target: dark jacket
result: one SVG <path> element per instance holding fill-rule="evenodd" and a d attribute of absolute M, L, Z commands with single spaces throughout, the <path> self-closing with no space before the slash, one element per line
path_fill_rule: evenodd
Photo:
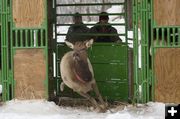
<path fill-rule="evenodd" d="M 107 25 L 100 25 L 99 21 L 97 24 L 90 29 L 90 33 L 92 33 L 92 38 L 93 38 L 95 42 L 121 42 L 121 40 L 118 35 L 117 30 L 109 24 Z M 100 35 L 101 33 L 102 35 L 102 36 Z"/>
<path fill-rule="evenodd" d="M 74 43 L 78 41 L 82 41 L 89 40 L 90 39 L 88 35 L 89 31 L 89 28 L 85 26 L 82 22 L 81 24 L 75 24 L 69 27 L 66 37 L 66 40 L 72 43 Z"/>

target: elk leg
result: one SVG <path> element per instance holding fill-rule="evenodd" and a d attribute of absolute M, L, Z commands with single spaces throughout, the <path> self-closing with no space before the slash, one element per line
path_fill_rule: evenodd
<path fill-rule="evenodd" d="M 94 107 L 96 107 L 102 111 L 102 109 L 98 104 L 95 99 L 88 94 L 86 93 L 80 92 L 76 92 L 87 99 L 92 103 Z"/>
<path fill-rule="evenodd" d="M 102 108 L 106 108 L 108 106 L 104 101 L 101 95 L 97 86 L 97 84 L 93 84 L 92 86 L 95 92 L 98 99 L 104 107 Z"/>
<path fill-rule="evenodd" d="M 65 83 L 63 82 L 61 82 L 60 86 L 60 90 L 63 91 L 64 89 Z"/>

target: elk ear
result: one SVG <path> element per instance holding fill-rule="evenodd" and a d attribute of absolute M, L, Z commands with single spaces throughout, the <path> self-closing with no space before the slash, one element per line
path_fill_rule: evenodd
<path fill-rule="evenodd" d="M 91 47 L 94 41 L 92 38 L 90 41 L 89 39 L 86 43 L 86 46 L 87 48 Z"/>
<path fill-rule="evenodd" d="M 74 47 L 74 46 L 71 42 L 65 41 L 66 45 L 70 48 L 73 49 Z"/>

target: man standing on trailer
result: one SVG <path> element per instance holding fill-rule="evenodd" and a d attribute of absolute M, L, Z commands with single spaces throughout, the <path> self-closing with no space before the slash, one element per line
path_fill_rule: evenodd
<path fill-rule="evenodd" d="M 75 24 L 71 24 L 73 25 L 69 27 L 66 37 L 66 40 L 74 44 L 74 43 L 78 41 L 83 41 L 91 39 L 88 37 L 89 28 L 85 25 L 83 24 L 82 20 L 82 16 L 77 12 L 76 12 L 73 17 L 73 23 Z"/>
<path fill-rule="evenodd" d="M 94 26 L 90 29 L 90 33 L 94 34 L 92 36 L 95 42 L 122 42 L 122 41 L 119 37 L 116 29 L 109 24 L 108 22 L 109 18 L 107 12 L 101 12 L 99 18 L 99 22 Z M 101 35 L 96 35 L 98 34 L 103 34 Z"/>

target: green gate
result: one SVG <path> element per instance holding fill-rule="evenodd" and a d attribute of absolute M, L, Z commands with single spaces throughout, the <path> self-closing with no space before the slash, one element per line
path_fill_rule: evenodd
<path fill-rule="evenodd" d="M 119 36 L 123 36 L 125 40 L 124 43 L 94 43 L 92 47 L 88 50 L 88 54 L 94 70 L 96 80 L 101 93 L 103 97 L 109 100 L 117 100 L 128 101 L 130 97 L 129 87 L 130 89 L 132 85 L 129 85 L 128 72 L 128 54 L 127 31 L 127 4 L 125 0 L 125 2 L 109 3 L 79 3 L 65 4 L 57 3 L 57 0 L 54 4 L 54 7 L 56 10 L 61 8 L 68 7 L 73 7 L 77 6 L 77 7 L 81 6 L 82 7 L 86 6 L 89 7 L 94 6 L 98 7 L 101 6 L 116 5 L 120 6 L 120 5 L 124 7 L 124 12 L 122 13 L 118 12 L 114 13 L 109 13 L 109 16 L 117 15 L 121 16 L 125 19 L 125 23 L 113 23 L 110 25 L 117 26 L 124 26 L 125 28 L 125 32 L 123 33 L 118 34 Z M 56 42 L 55 44 L 56 48 L 54 51 L 54 60 L 55 58 L 54 67 L 54 79 L 57 80 L 57 88 L 56 92 L 57 96 L 63 96 L 74 97 L 78 96 L 71 90 L 67 88 L 66 88 L 64 92 L 60 92 L 60 88 L 59 87 L 61 82 L 60 69 L 59 71 L 60 61 L 61 59 L 64 54 L 65 53 L 70 50 L 62 41 L 61 43 L 57 42 L 58 37 L 65 37 L 67 33 L 59 33 L 57 29 L 57 27 L 63 29 L 63 26 L 69 26 L 73 24 L 71 23 L 58 23 L 58 21 L 54 24 L 55 34 L 54 41 Z M 71 17 L 75 14 L 71 13 L 72 14 L 66 13 L 56 13 L 56 19 L 65 16 Z M 98 17 L 100 13 L 81 13 L 81 10 L 80 13 L 82 17 L 87 16 L 94 16 Z M 92 26 L 96 24 L 94 23 L 85 23 L 85 25 L 90 26 Z M 98 35 L 112 35 L 110 34 L 95 34 Z M 91 35 L 93 34 L 89 34 L 87 35 Z"/>
<path fill-rule="evenodd" d="M 178 19 L 179 17 L 175 12 L 174 14 L 173 9 L 177 8 L 172 6 L 179 3 L 175 1 L 161 0 L 133 0 L 133 20 L 134 30 L 133 28 L 134 34 L 134 72 L 135 88 L 134 92 L 136 101 L 144 103 L 150 101 L 177 102 L 180 100 L 180 97 L 177 96 L 179 92 L 175 90 L 179 90 L 177 84 L 179 84 L 179 78 L 178 73 L 174 70 L 178 70 L 177 65 L 172 63 L 174 62 L 178 63 L 178 51 L 180 39 L 180 29 L 178 20 L 175 22 L 173 22 L 173 19 Z M 174 92 L 176 96 L 172 96 L 173 92 L 169 92 L 168 90 L 173 90 L 173 87 L 175 92 Z M 164 6 L 169 6 L 169 9 L 168 9 Z M 172 74 L 172 77 L 167 76 Z M 172 85 L 169 84 L 174 82 L 174 84 Z M 175 99 L 170 99 L 171 96 Z M 174 71 L 174 74 L 170 73 Z M 172 14 L 170 15 L 167 14 Z"/>
<path fill-rule="evenodd" d="M 39 98 L 48 98 L 48 58 L 47 23 L 47 8 L 46 6 L 48 1 L 44 0 L 39 0 L 37 3 L 33 0 L 30 1 L 26 0 L 22 1 L 18 0 L 0 0 L 0 42 L 1 48 L 0 53 L 0 83 L 3 87 L 2 98 L 3 101 L 9 100 L 13 98 L 18 98 L 18 96 L 22 95 L 20 98 L 24 97 L 26 98 L 25 95 L 32 95 L 29 93 L 36 92 L 31 96 L 26 99 L 32 99 L 35 95 Z M 39 94 L 36 94 L 37 84 L 42 85 L 41 90 L 39 87 Z M 41 73 L 41 66 L 44 68 Z M 35 81 L 39 78 L 42 81 Z M 31 80 L 33 82 L 27 82 Z M 40 91 L 44 90 L 44 92 Z M 24 88 L 23 90 L 22 85 Z M 24 91 L 27 90 L 27 92 Z M 22 84 L 25 83 L 27 84 Z"/>

